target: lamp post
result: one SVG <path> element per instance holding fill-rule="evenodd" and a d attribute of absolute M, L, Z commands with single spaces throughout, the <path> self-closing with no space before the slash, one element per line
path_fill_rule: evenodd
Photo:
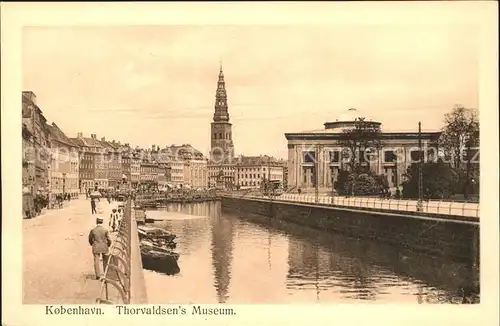
<path fill-rule="evenodd" d="M 271 210 L 272 198 L 271 179 L 271 157 L 269 156 L 267 160 L 267 166 L 268 174 L 266 188 L 269 198 L 270 208 Z"/>
<path fill-rule="evenodd" d="M 314 160 L 315 166 L 315 202 L 318 203 L 319 199 L 319 175 L 319 163 L 320 147 L 318 146 L 316 146 L 315 156 Z"/>
<path fill-rule="evenodd" d="M 48 172 L 48 178 L 47 182 L 48 190 L 48 209 L 49 209 L 53 208 L 51 206 L 52 185 L 51 182 L 51 170 L 50 165 L 47 166 Z"/>
<path fill-rule="evenodd" d="M 62 173 L 63 179 L 62 189 L 63 197 L 64 198 L 65 193 L 66 177 L 66 173 Z"/>
<path fill-rule="evenodd" d="M 417 211 L 420 212 L 423 210 L 423 177 L 422 173 L 423 157 L 422 149 L 421 132 L 421 122 L 419 122 L 418 125 L 418 137 L 419 155 L 418 172 L 419 170 L 418 177 L 418 194 Z"/>

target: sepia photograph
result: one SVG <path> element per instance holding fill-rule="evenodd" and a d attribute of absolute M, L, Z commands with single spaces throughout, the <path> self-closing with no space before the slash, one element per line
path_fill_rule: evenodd
<path fill-rule="evenodd" d="M 17 93 L 19 120 L 9 122 L 20 127 L 16 141 L 22 142 L 20 212 L 21 228 L 19 232 L 23 305 L 44 305 L 45 315 L 102 313 L 99 307 L 114 305 L 119 315 L 138 315 L 145 309 L 171 310 L 182 316 L 185 303 L 193 315 L 236 315 L 235 304 L 346 304 L 477 305 L 482 304 L 482 218 L 493 218 L 483 210 L 484 174 L 480 145 L 484 140 L 483 117 L 485 110 L 480 99 L 481 53 L 481 27 L 444 18 L 438 22 L 385 24 L 375 23 L 201 24 L 82 24 L 26 25 L 20 31 L 21 92 Z M 140 309 L 134 305 L 156 305 Z"/>

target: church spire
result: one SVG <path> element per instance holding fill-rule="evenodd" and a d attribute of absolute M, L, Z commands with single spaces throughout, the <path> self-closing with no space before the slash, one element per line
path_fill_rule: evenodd
<path fill-rule="evenodd" d="M 215 110 L 213 118 L 214 122 L 229 122 L 229 118 L 227 100 L 227 96 L 225 88 L 225 83 L 223 71 L 222 66 L 222 62 L 220 62 L 220 71 L 219 73 L 217 87 L 215 99 Z"/>

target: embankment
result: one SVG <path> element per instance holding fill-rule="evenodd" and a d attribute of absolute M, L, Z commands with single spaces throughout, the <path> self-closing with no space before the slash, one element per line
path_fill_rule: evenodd
<path fill-rule="evenodd" d="M 455 219 L 451 216 L 430 217 L 398 212 L 381 212 L 310 204 L 242 198 L 228 197 L 224 196 L 222 200 L 222 210 L 228 212 L 237 213 L 245 219 L 245 213 L 260 216 L 264 219 L 275 219 L 307 226 L 312 228 L 341 233 L 354 238 L 360 238 L 375 239 L 379 241 L 392 244 L 435 255 L 440 255 L 470 261 L 476 266 L 479 267 L 479 221 L 467 221 Z"/>

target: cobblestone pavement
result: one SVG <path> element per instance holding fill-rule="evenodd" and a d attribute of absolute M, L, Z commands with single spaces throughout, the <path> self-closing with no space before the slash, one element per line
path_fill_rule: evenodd
<path fill-rule="evenodd" d="M 92 304 L 99 295 L 100 282 L 94 279 L 93 258 L 90 245 L 88 243 L 88 233 L 95 225 L 95 215 L 91 214 L 90 200 L 83 198 L 65 203 L 62 209 L 48 210 L 42 215 L 32 219 L 23 219 L 23 304 Z M 109 203 L 104 199 L 97 203 L 98 215 L 104 218 L 104 226 L 108 226 L 111 209 L 117 206 L 118 202 Z"/>

